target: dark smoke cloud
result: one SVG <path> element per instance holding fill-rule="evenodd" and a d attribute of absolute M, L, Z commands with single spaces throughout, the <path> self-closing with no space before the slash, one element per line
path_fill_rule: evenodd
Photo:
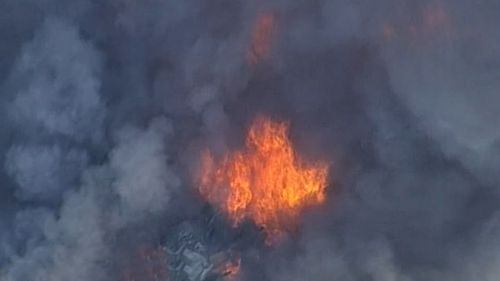
<path fill-rule="evenodd" d="M 500 280 L 499 149 L 500 32 L 500 2 L 494 0 L 474 1 L 431 0 L 419 1 L 356 1 L 338 0 L 300 1 L 168 0 L 56 1 L 6 0 L 0 3 L 0 105 L 1 111 L 0 162 L 0 281 L 123 280 L 123 265 L 139 244 L 155 244 L 175 220 L 196 216 L 200 208 L 193 185 L 200 150 L 207 145 L 219 154 L 242 145 L 245 127 L 257 113 L 291 121 L 291 139 L 306 158 L 327 160 L 331 163 L 328 203 L 306 213 L 298 233 L 271 249 L 256 243 L 242 247 L 244 276 L 249 280 L 438 281 Z M 277 20 L 271 55 L 255 66 L 246 59 L 253 24 L 258 13 L 271 11 Z"/>

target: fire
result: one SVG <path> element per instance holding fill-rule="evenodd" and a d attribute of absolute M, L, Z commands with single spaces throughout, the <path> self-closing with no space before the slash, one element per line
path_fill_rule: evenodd
<path fill-rule="evenodd" d="M 253 27 L 251 33 L 251 39 L 249 51 L 247 55 L 247 58 L 250 64 L 256 64 L 268 57 L 271 50 L 274 32 L 275 30 L 275 19 L 273 14 L 268 12 L 259 14 Z"/>
<path fill-rule="evenodd" d="M 288 137 L 288 124 L 284 122 L 276 122 L 261 116 L 254 120 L 248 131 L 244 150 L 226 154 L 218 164 L 208 149 L 202 157 L 202 171 L 199 189 L 201 195 L 227 215 L 236 227 L 245 219 L 250 219 L 263 229 L 268 236 L 267 242 L 271 242 L 286 230 L 294 227 L 301 212 L 305 207 L 321 203 L 325 200 L 325 191 L 327 184 L 327 177 L 328 165 L 324 163 L 307 164 L 302 161 L 295 151 Z"/>
<path fill-rule="evenodd" d="M 236 260 L 238 261 L 232 262 L 228 262 L 223 266 L 222 273 L 224 277 L 223 281 L 231 281 L 236 280 L 240 273 L 241 269 L 241 259 Z"/>

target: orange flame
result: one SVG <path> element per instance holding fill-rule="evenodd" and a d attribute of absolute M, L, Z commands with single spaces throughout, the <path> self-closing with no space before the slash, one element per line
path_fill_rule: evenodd
<path fill-rule="evenodd" d="M 305 207 L 321 203 L 325 200 L 325 191 L 327 183 L 327 175 L 328 165 L 324 163 L 308 164 L 303 163 L 294 150 L 288 136 L 288 124 L 283 122 L 276 122 L 261 116 L 254 120 L 248 132 L 244 150 L 226 154 L 220 163 L 216 163 L 210 151 L 205 151 L 202 160 L 202 171 L 199 189 L 202 196 L 209 202 L 215 205 L 232 220 L 234 226 L 238 226 L 244 219 L 250 219 L 263 228 L 268 237 L 268 243 L 288 229 L 295 226 L 300 213 Z"/>
<path fill-rule="evenodd" d="M 266 12 L 268 13 L 260 13 L 257 18 L 251 32 L 251 38 L 250 47 L 247 56 L 247 58 L 250 64 L 256 64 L 269 56 L 271 50 L 274 32 L 275 30 L 275 19 L 272 13 Z"/>

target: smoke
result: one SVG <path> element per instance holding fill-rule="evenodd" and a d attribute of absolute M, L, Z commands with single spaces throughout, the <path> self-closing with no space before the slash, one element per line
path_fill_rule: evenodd
<path fill-rule="evenodd" d="M 79 39 L 77 30 L 73 27 L 59 21 L 49 19 L 44 22 L 32 41 L 24 47 L 13 68 L 10 79 L 12 95 L 12 102 L 8 104 L 9 116 L 16 125 L 25 127 L 24 133 L 34 138 L 41 138 L 44 134 L 70 138 L 75 141 L 80 142 L 88 140 L 97 142 L 102 132 L 102 124 L 104 116 L 104 107 L 98 91 L 100 84 L 99 78 L 101 69 L 97 51 L 86 42 Z"/>
<path fill-rule="evenodd" d="M 15 181 L 18 188 L 15 195 L 22 200 L 44 200 L 48 201 L 55 200 L 59 200 L 63 192 L 72 185 L 76 184 L 81 170 L 85 167 L 88 160 L 86 154 L 76 150 L 63 151 L 60 146 L 53 146 L 31 145 L 29 146 L 12 146 L 7 153 L 6 158 L 6 169 L 8 173 Z"/>
<path fill-rule="evenodd" d="M 122 205 L 123 219 L 127 220 L 143 213 L 156 213 L 164 211 L 170 200 L 171 192 L 178 188 L 180 184 L 180 180 L 168 165 L 169 158 L 165 153 L 165 146 L 167 134 L 172 134 L 172 128 L 166 119 L 154 119 L 146 130 L 142 130 L 135 128 L 126 128 L 119 132 L 118 139 L 119 144 L 111 153 L 110 167 L 113 169 L 116 179 L 112 185 L 112 189 L 118 196 Z"/>
<path fill-rule="evenodd" d="M 139 244 L 157 244 L 176 221 L 198 216 L 201 205 L 195 191 L 195 178 L 201 149 L 208 147 L 217 155 L 242 147 L 245 129 L 256 115 L 263 114 L 290 121 L 291 139 L 304 158 L 331 162 L 327 203 L 305 213 L 297 232 L 269 249 L 254 241 L 241 247 L 243 277 L 252 280 L 342 280 L 347 281 L 498 280 L 500 261 L 499 179 L 500 149 L 499 69 L 500 65 L 499 1 L 489 0 L 479 2 L 443 0 L 407 1 L 354 1 L 338 0 L 300 1 L 168 0 L 56 1 L 4 0 L 0 5 L 0 109 L 0 181 L 0 281 L 123 280 L 123 268 Z M 272 15 L 273 32 L 268 55 L 249 64 L 248 57 L 255 21 L 261 14 Z M 249 240 L 260 238 L 247 232 Z"/>

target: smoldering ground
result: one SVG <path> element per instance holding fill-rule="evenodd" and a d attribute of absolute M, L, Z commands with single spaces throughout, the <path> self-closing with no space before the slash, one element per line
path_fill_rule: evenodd
<path fill-rule="evenodd" d="M 290 136 L 304 158 L 331 162 L 327 203 L 305 213 L 298 231 L 273 248 L 251 243 L 241 251 L 244 277 L 253 280 L 440 280 L 499 280 L 500 247 L 499 240 L 498 145 L 500 44 L 500 2 L 492 0 L 478 2 L 442 0 L 412 1 L 225 1 L 114 0 L 110 1 L 4 0 L 0 2 L 1 156 L 0 279 L 8 281 L 53 280 L 122 280 L 122 266 L 133 266 L 133 253 L 141 244 L 156 244 L 171 226 L 182 219 L 196 217 L 203 205 L 195 194 L 195 172 L 201 147 L 208 146 L 219 154 L 242 146 L 245 129 L 257 113 L 291 122 Z M 270 53 L 257 64 L 247 61 L 254 20 L 263 12 L 275 15 Z"/>

